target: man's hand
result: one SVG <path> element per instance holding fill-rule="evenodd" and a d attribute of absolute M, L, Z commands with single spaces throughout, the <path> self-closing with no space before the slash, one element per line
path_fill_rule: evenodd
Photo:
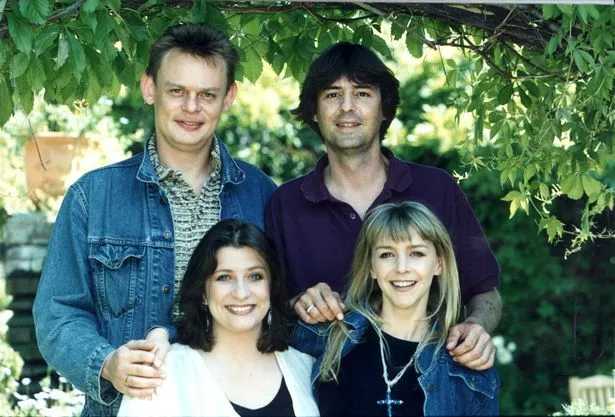
<path fill-rule="evenodd" d="M 123 394 L 138 398 L 151 398 L 155 391 L 155 388 L 161 385 L 167 375 L 159 369 L 153 366 L 154 361 L 156 357 L 156 344 L 146 340 L 138 340 L 136 341 L 130 341 L 120 347 L 108 356 L 103 365 L 101 376 L 112 383 L 116 390 Z"/>
<path fill-rule="evenodd" d="M 149 341 L 155 344 L 156 346 L 154 350 L 155 356 L 153 361 L 153 365 L 157 368 L 160 369 L 164 363 L 167 354 L 170 348 L 169 337 L 169 333 L 165 328 L 161 327 L 156 327 L 149 331 L 146 336 L 145 340 Z"/>
<path fill-rule="evenodd" d="M 332 291 L 328 284 L 324 283 L 320 283 L 315 286 L 310 288 L 292 300 L 290 305 L 294 305 L 294 310 L 303 321 L 307 323 L 313 324 L 317 323 L 343 319 L 343 311 L 345 307 L 338 292 Z"/>
<path fill-rule="evenodd" d="M 478 370 L 484 370 L 490 368 L 494 365 L 495 351 L 495 347 L 492 342 L 491 337 L 480 324 L 466 321 L 456 325 L 450 330 L 446 347 L 455 361 L 471 369 Z"/>

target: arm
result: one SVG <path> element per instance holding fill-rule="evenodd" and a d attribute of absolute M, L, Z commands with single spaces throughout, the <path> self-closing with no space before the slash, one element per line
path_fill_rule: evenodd
<path fill-rule="evenodd" d="M 446 346 L 455 361 L 469 368 L 477 370 L 484 370 L 494 366 L 495 348 L 492 342 L 490 334 L 494 331 L 501 317 L 502 305 L 501 299 L 496 289 L 487 292 L 476 295 L 469 300 L 468 307 L 468 314 L 465 320 L 453 327 L 450 331 Z"/>
<path fill-rule="evenodd" d="M 119 394 L 110 382 L 102 378 L 103 366 L 115 352 L 114 348 L 99 332 L 99 320 L 94 292 L 94 283 L 90 268 L 87 235 L 88 216 L 87 201 L 82 188 L 79 183 L 71 187 L 65 197 L 53 230 L 33 309 L 33 313 L 38 344 L 42 355 L 52 368 L 56 369 L 74 385 L 95 401 L 108 406 L 117 400 Z"/>

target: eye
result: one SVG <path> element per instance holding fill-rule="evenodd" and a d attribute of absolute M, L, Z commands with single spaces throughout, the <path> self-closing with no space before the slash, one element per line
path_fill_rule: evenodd
<path fill-rule="evenodd" d="M 335 98 L 339 96 L 340 94 L 337 92 L 330 92 L 325 95 L 325 98 Z"/>
<path fill-rule="evenodd" d="M 215 99 L 216 95 L 214 93 L 208 92 L 201 92 L 200 95 L 202 98 L 209 99 Z"/>
<path fill-rule="evenodd" d="M 410 254 L 411 257 L 422 257 L 426 255 L 423 252 L 419 251 L 411 251 Z"/>
<path fill-rule="evenodd" d="M 361 91 L 356 94 L 360 97 L 369 97 L 372 95 L 367 91 Z"/>
<path fill-rule="evenodd" d="M 263 274 L 259 273 L 254 273 L 250 275 L 249 278 L 252 281 L 256 281 L 263 280 L 264 278 Z"/>
<path fill-rule="evenodd" d="M 169 90 L 171 94 L 176 95 L 180 95 L 182 93 L 182 89 L 178 88 L 174 88 Z"/>
<path fill-rule="evenodd" d="M 217 281 L 227 281 L 231 279 L 231 277 L 227 274 L 220 274 L 222 275 L 218 275 L 215 279 Z"/>
<path fill-rule="evenodd" d="M 386 251 L 388 252 L 381 252 L 378 257 L 381 259 L 385 259 L 390 258 L 395 256 L 393 252 Z"/>

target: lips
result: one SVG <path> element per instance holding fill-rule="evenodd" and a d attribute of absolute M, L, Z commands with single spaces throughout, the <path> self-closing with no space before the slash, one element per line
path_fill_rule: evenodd
<path fill-rule="evenodd" d="M 342 128 L 350 128 L 357 127 L 361 125 L 361 123 L 356 121 L 338 121 L 337 123 L 336 121 L 336 126 Z"/>
<path fill-rule="evenodd" d="M 390 284 L 396 289 L 403 290 L 411 288 L 415 286 L 418 282 L 419 281 L 411 280 L 398 280 L 394 281 L 390 281 Z"/>
<path fill-rule="evenodd" d="M 254 310 L 256 306 L 255 304 L 251 304 L 247 305 L 226 305 L 225 308 L 231 313 L 235 315 L 247 315 L 254 311 Z"/>
<path fill-rule="evenodd" d="M 203 124 L 202 122 L 194 121 L 185 121 L 179 120 L 175 122 L 185 130 L 191 131 L 195 131 L 199 129 Z"/>

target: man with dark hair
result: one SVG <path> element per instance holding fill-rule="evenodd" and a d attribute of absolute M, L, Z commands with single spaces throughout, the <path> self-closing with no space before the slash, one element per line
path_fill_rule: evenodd
<path fill-rule="evenodd" d="M 293 297 L 291 302 L 300 318 L 309 323 L 343 319 L 343 305 L 338 294 L 345 289 L 356 239 L 367 211 L 386 202 L 409 200 L 423 203 L 439 216 L 449 231 L 455 248 L 461 283 L 462 300 L 467 309 L 465 320 L 450 331 L 447 347 L 455 360 L 469 367 L 481 370 L 493 366 L 495 350 L 489 334 L 495 329 L 501 314 L 501 301 L 495 288 L 499 282 L 499 267 L 479 224 L 463 192 L 449 174 L 440 169 L 399 160 L 381 142 L 394 117 L 399 100 L 399 83 L 393 74 L 371 50 L 360 45 L 342 42 L 331 47 L 312 63 L 301 90 L 299 107 L 292 112 L 301 120 L 312 127 L 324 142 L 327 152 L 312 171 L 279 187 L 271 198 L 265 214 L 266 230 L 283 259 L 287 273 L 289 295 Z"/>
<path fill-rule="evenodd" d="M 143 398 L 151 396 L 165 376 L 160 368 L 175 332 L 171 319 L 177 318 L 177 293 L 191 253 L 205 232 L 222 218 L 244 219 L 263 228 L 264 207 L 276 185 L 263 173 L 252 165 L 233 159 L 215 133 L 222 112 L 230 108 L 237 90 L 234 77 L 238 54 L 225 34 L 210 26 L 199 24 L 186 24 L 169 28 L 153 46 L 149 64 L 141 80 L 142 97 L 155 111 L 154 133 L 146 140 L 144 152 L 124 161 L 88 173 L 71 186 L 65 197 L 54 228 L 33 311 L 40 351 L 50 365 L 87 395 L 83 415 L 116 415 L 122 394 Z"/>

